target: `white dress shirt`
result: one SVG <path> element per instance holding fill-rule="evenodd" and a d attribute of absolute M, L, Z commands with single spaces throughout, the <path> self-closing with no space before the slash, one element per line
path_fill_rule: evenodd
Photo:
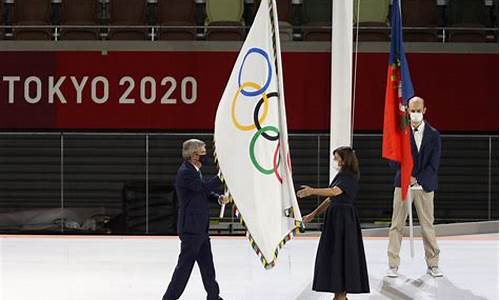
<path fill-rule="evenodd" d="M 416 128 L 412 127 L 413 132 L 415 141 L 417 148 L 418 151 L 420 151 L 421 146 L 424 132 L 425 124 L 425 123 L 423 120 L 420 125 L 417 127 Z"/>

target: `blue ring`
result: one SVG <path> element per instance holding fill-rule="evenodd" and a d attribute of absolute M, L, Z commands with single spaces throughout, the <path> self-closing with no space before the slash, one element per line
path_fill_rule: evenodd
<path fill-rule="evenodd" d="M 241 81 L 241 75 L 243 66 L 248 56 L 252 53 L 256 53 L 261 55 L 266 59 L 268 66 L 268 77 L 265 83 L 261 89 L 254 91 L 247 91 L 243 89 L 242 88 L 241 92 L 243 95 L 248 97 L 252 97 L 260 95 L 266 91 L 270 84 L 272 76 L 272 67 L 267 52 L 259 48 L 250 48 L 247 52 L 240 67 L 238 77 L 238 82 L 239 86 L 242 86 Z"/>

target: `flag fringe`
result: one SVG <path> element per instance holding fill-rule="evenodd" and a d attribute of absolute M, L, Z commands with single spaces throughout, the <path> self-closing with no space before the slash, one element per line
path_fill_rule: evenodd
<path fill-rule="evenodd" d="M 233 203 L 233 207 L 234 213 L 246 231 L 246 235 L 249 241 L 252 248 L 259 258 L 263 266 L 267 270 L 272 269 L 275 265 L 279 251 L 283 248 L 285 244 L 299 234 L 305 227 L 302 221 L 295 220 L 295 227 L 281 239 L 274 251 L 273 258 L 269 261 L 265 258 L 262 252 L 252 236 L 249 231 L 248 227 L 247 227 L 243 217 L 239 211 L 233 197 L 230 192 L 218 163 L 217 152 L 216 153 L 215 140 L 214 143 L 214 152 L 213 154 L 216 167 L 218 171 L 218 175 L 221 180 L 223 184 L 225 193 L 229 196 L 230 202 Z"/>

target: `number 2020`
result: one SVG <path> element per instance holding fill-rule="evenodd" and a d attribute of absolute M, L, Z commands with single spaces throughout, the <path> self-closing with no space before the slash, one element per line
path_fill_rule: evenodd
<path fill-rule="evenodd" d="M 153 104 L 157 99 L 157 84 L 155 78 L 150 76 L 145 76 L 140 80 L 139 87 L 140 88 L 139 92 L 141 101 L 146 104 Z M 186 104 L 192 104 L 196 102 L 197 98 L 197 82 L 195 78 L 190 76 L 187 76 L 182 79 L 180 87 L 180 91 L 181 101 Z M 162 79 L 160 83 L 162 87 L 166 86 L 167 88 L 160 100 L 160 104 L 177 104 L 177 99 L 173 98 L 173 94 L 177 87 L 177 81 L 174 77 L 168 76 Z M 132 91 L 134 90 L 136 82 L 131 76 L 125 76 L 120 79 L 119 84 L 121 86 L 127 86 L 126 88 L 120 97 L 119 102 L 121 104 L 134 104 L 136 99 L 129 97 Z"/>

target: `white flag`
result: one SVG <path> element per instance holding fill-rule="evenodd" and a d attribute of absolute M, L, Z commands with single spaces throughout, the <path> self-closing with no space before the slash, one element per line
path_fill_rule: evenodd
<path fill-rule="evenodd" d="M 302 221 L 294 190 L 288 141 L 282 77 L 281 59 L 277 21 L 276 5 L 274 0 L 262 0 L 253 24 L 239 54 L 219 104 L 216 116 L 214 137 L 216 157 L 223 179 L 235 205 L 241 221 L 246 227 L 248 237 L 254 249 L 260 257 L 265 268 L 273 268 L 279 250 L 302 225 Z"/>

